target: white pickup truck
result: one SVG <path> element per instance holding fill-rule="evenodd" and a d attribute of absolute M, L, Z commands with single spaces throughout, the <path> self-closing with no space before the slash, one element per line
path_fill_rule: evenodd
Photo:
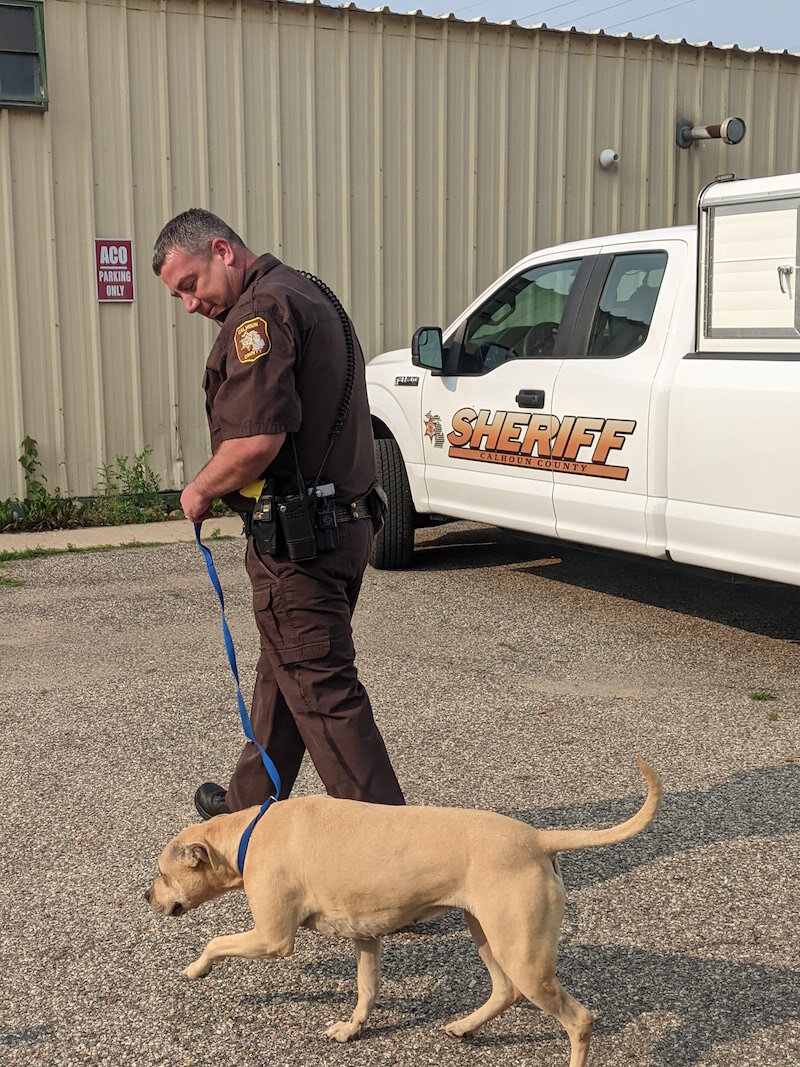
<path fill-rule="evenodd" d="M 800 585 L 800 302 L 797 298 L 800 245 L 800 174 L 738 181 L 718 179 L 700 194 L 697 225 L 580 241 L 534 252 L 509 270 L 442 332 L 437 326 L 416 331 L 411 348 L 382 354 L 368 363 L 367 378 L 380 478 L 389 498 L 389 517 L 372 557 L 378 569 L 409 565 L 416 527 L 438 517 L 474 520 L 541 536 Z"/>

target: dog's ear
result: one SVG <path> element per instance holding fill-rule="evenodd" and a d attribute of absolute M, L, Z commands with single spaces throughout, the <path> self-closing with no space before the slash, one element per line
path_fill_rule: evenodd
<path fill-rule="evenodd" d="M 205 863 L 210 865 L 210 858 L 208 846 L 203 842 L 192 842 L 183 846 L 182 853 L 183 862 L 188 866 L 196 868 Z"/>
<path fill-rule="evenodd" d="M 215 850 L 209 846 L 206 842 L 197 841 L 183 846 L 183 860 L 189 866 L 195 868 L 207 863 L 212 869 L 216 869 L 219 865 L 219 857 Z"/>

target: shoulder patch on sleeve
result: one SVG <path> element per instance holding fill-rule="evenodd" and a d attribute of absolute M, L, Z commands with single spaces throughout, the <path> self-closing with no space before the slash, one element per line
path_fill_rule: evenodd
<path fill-rule="evenodd" d="M 269 353 L 271 346 L 267 323 L 263 318 L 257 317 L 246 321 L 238 326 L 234 335 L 234 341 L 237 357 L 240 363 L 245 364 L 254 362 Z"/>

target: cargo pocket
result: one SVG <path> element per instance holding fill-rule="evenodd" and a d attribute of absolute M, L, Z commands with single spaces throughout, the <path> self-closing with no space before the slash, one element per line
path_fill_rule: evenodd
<path fill-rule="evenodd" d="M 293 714 L 301 711 L 313 715 L 325 714 L 328 698 L 326 692 L 335 674 L 330 662 L 331 638 L 323 635 L 318 638 L 307 640 L 299 644 L 276 651 L 281 673 L 285 675 L 284 684 L 279 683 Z M 301 702 L 301 707 L 297 707 L 297 701 Z"/>
<path fill-rule="evenodd" d="M 285 647 L 277 652 L 278 660 L 282 665 L 289 666 L 308 661 L 313 661 L 321 659 L 329 654 L 331 643 L 329 635 L 305 641 L 292 647 Z"/>
<path fill-rule="evenodd" d="M 253 609 L 261 641 L 262 650 L 270 652 L 282 662 L 281 656 L 286 652 L 298 646 L 298 638 L 286 607 L 284 591 L 279 580 L 264 577 L 253 590 Z"/>

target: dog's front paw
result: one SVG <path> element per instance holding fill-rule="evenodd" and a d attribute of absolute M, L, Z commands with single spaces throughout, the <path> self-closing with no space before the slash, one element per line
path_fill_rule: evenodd
<path fill-rule="evenodd" d="M 202 959 L 198 959 L 187 967 L 182 973 L 182 976 L 189 981 L 193 981 L 206 976 L 211 970 L 211 963 L 203 964 Z"/>
<path fill-rule="evenodd" d="M 330 1038 L 343 1043 L 347 1041 L 351 1038 L 358 1035 L 361 1029 L 361 1024 L 353 1022 L 349 1020 L 342 1020 L 334 1023 L 325 1030 L 326 1036 Z"/>
<path fill-rule="evenodd" d="M 458 1039 L 466 1039 L 472 1036 L 473 1031 L 466 1029 L 463 1024 L 463 1020 L 458 1020 L 445 1025 L 444 1029 L 448 1036 Z"/>

